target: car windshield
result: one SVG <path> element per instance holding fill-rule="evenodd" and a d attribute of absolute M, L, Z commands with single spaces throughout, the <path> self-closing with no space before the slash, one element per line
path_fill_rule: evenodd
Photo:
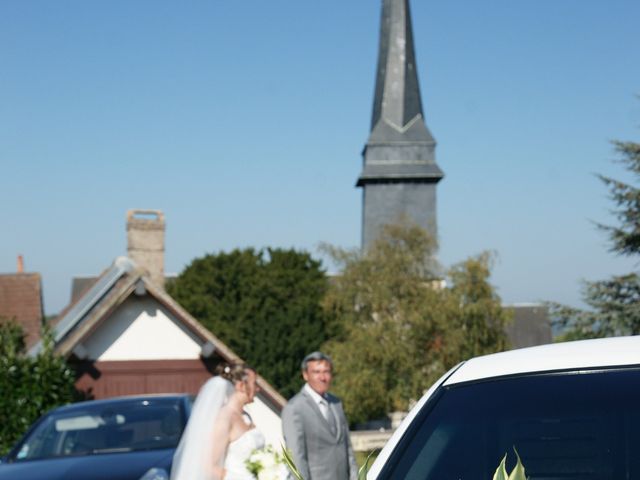
<path fill-rule="evenodd" d="M 397 446 L 380 478 L 422 480 L 491 480 L 502 458 L 507 454 L 507 471 L 515 465 L 515 448 L 521 458 L 528 478 L 532 480 L 573 479 L 640 479 L 640 369 L 627 369 L 514 377 L 447 387 L 418 415 Z"/>
<path fill-rule="evenodd" d="M 176 448 L 185 424 L 185 415 L 178 399 L 136 399 L 136 400 L 107 403 L 88 403 L 81 409 L 55 411 L 45 416 L 42 420 L 14 451 L 12 460 L 17 461 L 77 455 L 123 452 L 154 449 Z"/>

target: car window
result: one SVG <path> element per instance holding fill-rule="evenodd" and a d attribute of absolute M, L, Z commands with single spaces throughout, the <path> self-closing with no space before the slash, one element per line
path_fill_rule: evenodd
<path fill-rule="evenodd" d="M 582 479 L 617 479 L 640 478 L 640 369 L 523 376 L 443 388 L 437 398 L 418 415 L 394 451 L 379 478 L 399 480 L 490 480 L 502 458 L 507 454 L 508 471 L 514 466 L 516 449 L 531 480 Z"/>
<path fill-rule="evenodd" d="M 178 400 L 160 399 L 121 402 L 88 404 L 81 409 L 55 411 L 45 417 L 22 443 L 16 448 L 13 459 L 18 461 L 63 456 L 121 452 L 153 449 L 176 448 L 185 424 L 185 414 Z"/>

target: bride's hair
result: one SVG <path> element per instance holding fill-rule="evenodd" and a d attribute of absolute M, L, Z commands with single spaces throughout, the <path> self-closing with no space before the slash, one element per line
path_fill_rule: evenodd
<path fill-rule="evenodd" d="M 237 382 L 244 382 L 247 378 L 247 371 L 255 371 L 253 368 L 246 364 L 242 363 L 233 363 L 221 362 L 216 368 L 215 372 L 218 375 L 234 384 Z"/>

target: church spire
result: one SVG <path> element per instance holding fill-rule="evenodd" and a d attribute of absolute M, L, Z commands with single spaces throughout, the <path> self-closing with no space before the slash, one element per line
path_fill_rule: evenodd
<path fill-rule="evenodd" d="M 363 169 L 356 185 L 363 188 L 363 223 L 362 242 L 364 248 L 374 239 L 383 224 L 396 222 L 400 216 L 408 217 L 436 236 L 435 184 L 443 177 L 443 173 L 435 162 L 435 141 L 426 125 L 424 118 L 416 65 L 409 0 L 382 0 L 382 9 L 378 64 L 370 135 L 363 152 Z"/>
<path fill-rule="evenodd" d="M 398 129 L 402 129 L 417 117 L 423 117 L 421 98 L 417 75 L 410 12 L 407 0 L 383 0 L 379 53 L 374 104 L 371 129 L 382 119 Z"/>

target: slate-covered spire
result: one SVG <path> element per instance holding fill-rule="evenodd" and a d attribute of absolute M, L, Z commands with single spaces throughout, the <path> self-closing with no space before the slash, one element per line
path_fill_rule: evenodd
<path fill-rule="evenodd" d="M 371 128 L 373 130 L 382 117 L 387 122 L 399 130 L 418 117 L 423 117 L 421 98 L 417 75 L 411 21 L 409 7 L 407 0 L 383 2 L 379 53 L 374 104 Z"/>
<path fill-rule="evenodd" d="M 363 246 L 367 245 L 375 236 L 380 225 L 393 222 L 397 216 L 407 216 L 436 235 L 435 208 L 435 184 L 443 177 L 443 173 L 435 162 L 435 141 L 426 125 L 424 118 L 416 65 L 409 0 L 382 0 L 382 11 L 378 62 L 373 110 L 370 135 L 363 152 L 363 170 L 357 182 L 357 187 L 363 187 Z M 381 188 L 372 188 L 375 184 Z"/>

